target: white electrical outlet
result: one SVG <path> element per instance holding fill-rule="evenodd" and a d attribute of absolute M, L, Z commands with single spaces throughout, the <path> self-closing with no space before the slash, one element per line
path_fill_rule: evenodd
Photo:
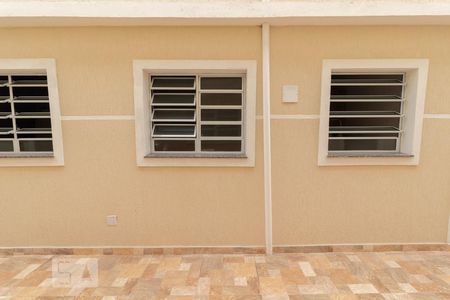
<path fill-rule="evenodd" d="M 116 226 L 118 222 L 118 218 L 117 215 L 109 215 L 107 216 L 106 217 L 106 221 L 107 225 L 112 226 Z"/>

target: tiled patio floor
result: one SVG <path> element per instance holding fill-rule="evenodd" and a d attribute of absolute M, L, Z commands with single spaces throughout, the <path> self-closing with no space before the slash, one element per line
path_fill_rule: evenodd
<path fill-rule="evenodd" d="M 114 299 L 114 297 L 128 299 L 320 299 L 450 299 L 450 252 L 363 252 L 355 253 L 281 254 L 272 256 L 256 255 L 195 255 L 171 256 L 0 256 L 0 299 L 16 298 L 15 299 L 58 297 L 78 297 L 88 299 Z"/>

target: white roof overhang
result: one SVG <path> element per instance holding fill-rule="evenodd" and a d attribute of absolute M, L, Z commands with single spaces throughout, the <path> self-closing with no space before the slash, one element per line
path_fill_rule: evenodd
<path fill-rule="evenodd" d="M 27 26 L 129 26 L 152 25 L 256 25 L 264 23 L 275 25 L 450 25 L 450 0 L 290 0 L 274 0 L 270 1 L 242 0 L 99 0 L 0 0 L 0 26 L 6 27 Z"/>

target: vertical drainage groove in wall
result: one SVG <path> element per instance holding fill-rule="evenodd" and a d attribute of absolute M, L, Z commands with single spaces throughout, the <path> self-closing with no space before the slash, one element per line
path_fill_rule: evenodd
<path fill-rule="evenodd" d="M 262 62 L 263 84 L 263 129 L 264 151 L 264 191 L 265 213 L 265 235 L 266 253 L 271 256 L 272 252 L 272 200 L 271 177 L 271 145 L 270 102 L 270 25 L 266 23 L 262 25 Z"/>

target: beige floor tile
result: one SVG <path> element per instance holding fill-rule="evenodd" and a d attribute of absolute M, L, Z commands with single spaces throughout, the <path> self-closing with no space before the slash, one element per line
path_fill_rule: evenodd
<path fill-rule="evenodd" d="M 37 269 L 40 265 L 41 264 L 31 264 L 29 265 L 15 276 L 14 275 L 14 279 L 23 279 L 32 272 Z"/>
<path fill-rule="evenodd" d="M 265 300 L 290 300 L 290 298 L 288 294 L 284 293 L 282 294 L 266 295 L 262 296 L 262 299 Z"/>
<path fill-rule="evenodd" d="M 225 263 L 225 269 L 228 269 L 233 271 L 235 277 L 256 277 L 256 268 L 254 263 Z"/>
<path fill-rule="evenodd" d="M 386 265 L 388 265 L 388 267 L 393 268 L 401 268 L 401 266 L 396 262 L 392 260 L 387 260 L 389 261 L 385 261 Z"/>
<path fill-rule="evenodd" d="M 309 277 L 316 276 L 316 274 L 311 265 L 309 262 L 305 262 L 301 261 L 303 262 L 298 262 L 298 264 L 304 275 L 304 276 Z"/>
<path fill-rule="evenodd" d="M 210 279 L 207 277 L 201 277 L 200 279 L 199 277 L 197 288 L 197 294 L 200 295 L 209 295 L 210 289 Z"/>
<path fill-rule="evenodd" d="M 194 286 L 182 286 L 178 287 L 173 287 L 171 290 L 170 295 L 179 296 L 191 296 L 196 295 L 197 291 L 197 288 Z"/>
<path fill-rule="evenodd" d="M 402 290 L 406 293 L 417 293 L 417 291 L 411 284 L 407 283 L 400 283 L 399 285 Z"/>
<path fill-rule="evenodd" d="M 347 255 L 347 258 L 352 262 L 361 262 L 361 259 L 357 256 L 359 255 L 354 254 L 356 255 Z"/>
<path fill-rule="evenodd" d="M 234 280 L 234 285 L 237 286 L 247 286 L 247 278 L 245 277 L 235 277 Z"/>
<path fill-rule="evenodd" d="M 277 277 L 281 276 L 281 274 L 279 269 L 268 269 L 267 272 L 270 277 Z"/>
<path fill-rule="evenodd" d="M 383 293 L 382 296 L 387 300 L 412 300 L 412 299 L 409 294 L 405 293 Z"/>
<path fill-rule="evenodd" d="M 151 299 L 240 300 L 266 299 L 359 300 L 389 299 L 398 300 L 445 300 L 450 299 L 450 252 L 393 252 L 297 253 L 271 255 L 186 255 L 91 255 L 65 256 L 81 266 L 96 258 L 98 265 L 98 281 L 95 286 L 78 285 L 63 287 L 55 286 L 52 271 L 52 259 L 61 259 L 62 256 L 37 255 L 3 256 L 0 261 L 0 298 L 9 297 L 21 299 L 42 297 L 47 299 L 63 297 L 78 297 L 82 299 Z"/>
<path fill-rule="evenodd" d="M 348 285 L 351 291 L 355 294 L 367 294 L 378 293 L 378 290 L 371 284 L 352 284 Z"/>
<path fill-rule="evenodd" d="M 300 285 L 298 286 L 299 292 L 300 294 L 307 295 L 320 295 L 333 293 L 329 286 L 320 284 L 315 284 L 313 285 Z"/>
<path fill-rule="evenodd" d="M 112 282 L 112 287 L 121 287 L 125 286 L 125 285 L 128 280 L 128 278 L 120 277 L 116 279 L 115 279 L 113 283 Z"/>
<path fill-rule="evenodd" d="M 259 281 L 262 296 L 263 295 L 267 295 L 282 294 L 286 293 L 285 289 L 284 288 L 284 284 L 281 278 L 279 277 L 261 277 L 260 276 Z"/>

